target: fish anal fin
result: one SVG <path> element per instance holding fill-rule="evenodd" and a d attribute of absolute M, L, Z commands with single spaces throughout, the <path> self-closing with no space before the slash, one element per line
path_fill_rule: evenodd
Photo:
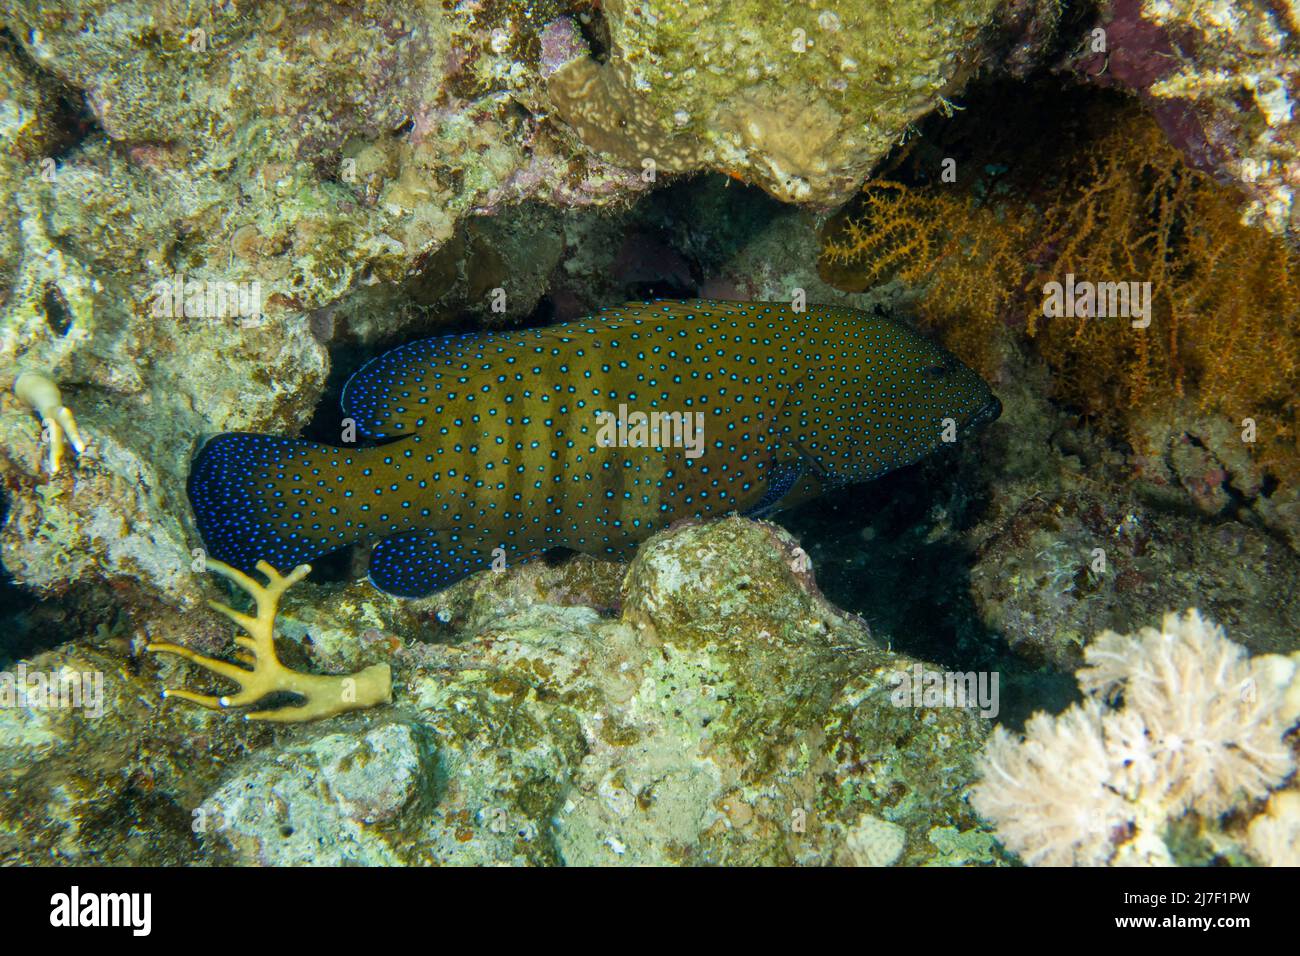
<path fill-rule="evenodd" d="M 493 545 L 483 540 L 468 540 L 454 532 L 430 529 L 417 529 L 385 536 L 374 546 L 369 559 L 369 578 L 376 587 L 387 593 L 402 597 L 414 598 L 423 597 L 449 586 L 473 572 L 491 567 Z"/>

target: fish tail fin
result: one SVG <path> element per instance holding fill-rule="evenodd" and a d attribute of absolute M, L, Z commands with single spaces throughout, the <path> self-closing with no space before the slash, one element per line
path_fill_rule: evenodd
<path fill-rule="evenodd" d="M 208 555 L 249 573 L 263 559 L 283 573 L 351 543 L 354 537 L 342 521 L 328 517 L 345 451 L 297 439 L 250 433 L 222 433 L 201 447 L 191 466 L 186 490 Z"/>

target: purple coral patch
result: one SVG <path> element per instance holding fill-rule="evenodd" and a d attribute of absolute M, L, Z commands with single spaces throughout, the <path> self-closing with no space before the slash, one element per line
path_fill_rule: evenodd
<path fill-rule="evenodd" d="M 547 78 L 570 62 L 587 56 L 589 52 L 586 43 L 573 20 L 565 15 L 550 22 L 544 27 L 541 36 L 541 57 L 539 66 L 542 79 Z"/>

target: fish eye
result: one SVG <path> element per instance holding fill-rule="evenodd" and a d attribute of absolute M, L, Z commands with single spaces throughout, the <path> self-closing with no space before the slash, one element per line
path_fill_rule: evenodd
<path fill-rule="evenodd" d="M 942 378 L 946 376 L 948 372 L 948 368 L 943 365 L 936 364 L 931 366 L 926 369 L 926 375 L 931 378 Z"/>

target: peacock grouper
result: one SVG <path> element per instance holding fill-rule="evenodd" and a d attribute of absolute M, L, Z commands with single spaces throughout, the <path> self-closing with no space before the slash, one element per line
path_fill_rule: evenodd
<path fill-rule="evenodd" d="M 651 534 L 681 519 L 769 512 L 837 486 L 869 480 L 916 461 L 1000 414 L 1001 405 L 982 379 L 950 353 L 892 319 L 841 307 L 811 306 L 800 312 L 778 303 L 662 299 L 605 309 L 593 317 L 543 329 L 458 335 L 413 342 L 371 360 L 346 383 L 342 400 L 345 414 L 373 447 L 334 447 L 298 439 L 246 433 L 217 435 L 200 450 L 190 473 L 189 494 L 209 555 L 244 570 L 263 560 L 284 571 L 355 542 L 372 542 L 369 577 L 381 590 L 404 596 L 425 596 L 482 567 L 520 561 L 556 546 L 610 557 L 624 555 Z"/>

